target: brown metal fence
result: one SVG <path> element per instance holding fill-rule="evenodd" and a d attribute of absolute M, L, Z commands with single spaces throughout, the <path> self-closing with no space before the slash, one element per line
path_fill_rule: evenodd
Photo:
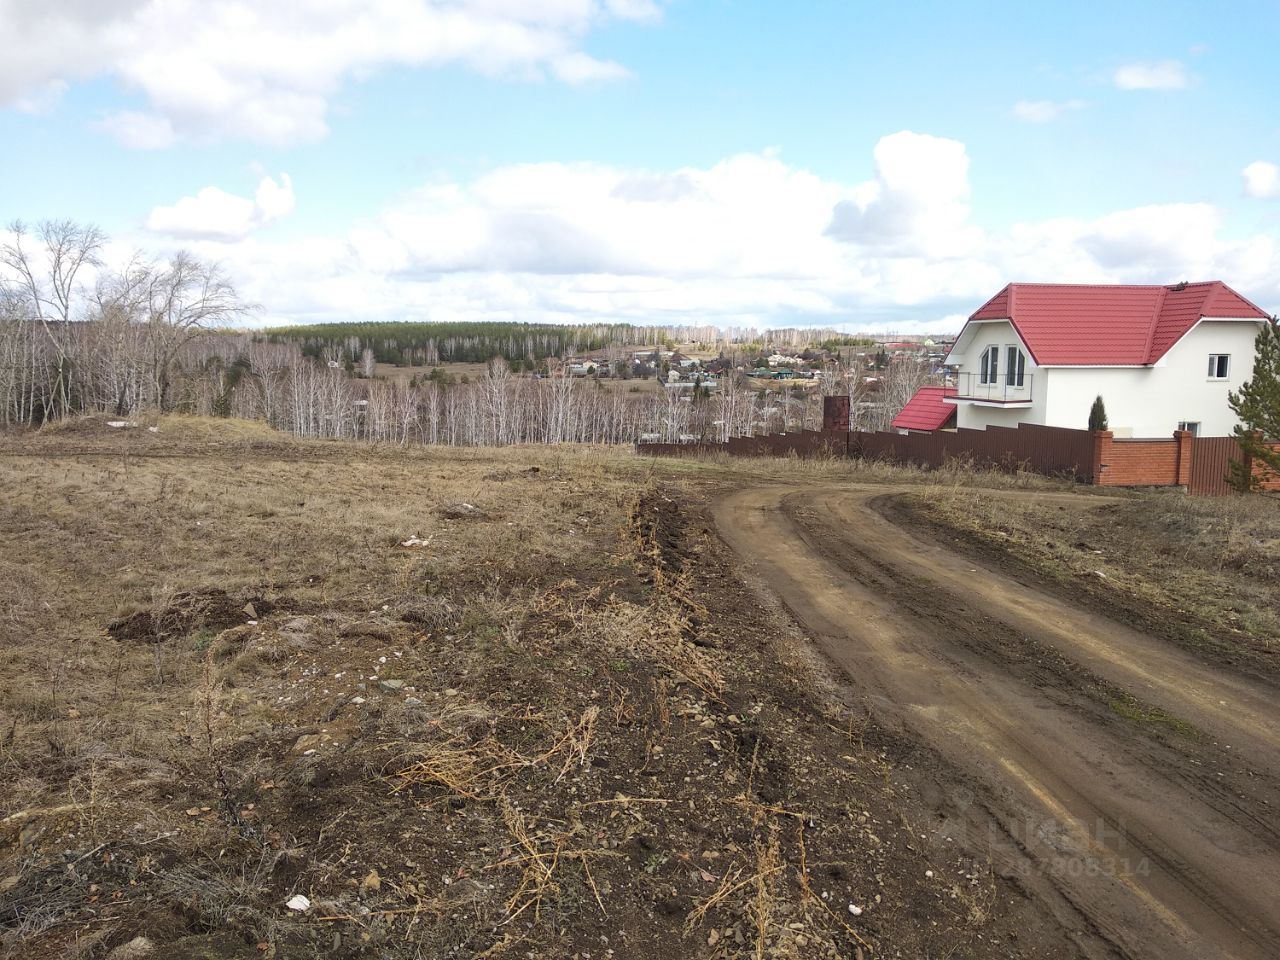
<path fill-rule="evenodd" d="M 1169 439 L 1114 439 L 1111 434 L 1025 424 L 1012 428 L 998 427 L 912 434 L 808 431 L 760 437 L 731 439 L 726 443 L 638 444 L 639 453 L 657 456 L 695 456 L 718 453 L 736 456 L 855 457 L 938 468 L 956 460 L 981 468 L 1031 472 L 1073 479 L 1081 483 L 1111 486 L 1184 486 L 1190 494 L 1223 495 L 1233 492 L 1227 480 L 1228 464 L 1241 458 L 1239 447 L 1231 437 L 1193 438 L 1187 433 L 1178 433 Z M 1280 491 L 1280 477 L 1259 468 L 1256 472 L 1266 489 Z"/>
<path fill-rule="evenodd" d="M 1241 450 L 1237 442 L 1231 437 L 1196 438 L 1193 442 L 1193 454 L 1188 493 L 1204 495 L 1224 495 L 1234 492 L 1227 479 L 1230 463 L 1241 461 Z"/>
<path fill-rule="evenodd" d="M 730 439 L 727 443 L 639 444 L 637 450 L 643 454 L 661 456 L 695 456 L 717 452 L 737 456 L 846 456 L 909 463 L 936 469 L 953 460 L 964 460 L 979 467 L 1012 470 L 1024 469 L 1043 474 L 1070 477 L 1086 483 L 1092 482 L 1094 436 L 1086 431 L 1022 424 L 1015 428 L 992 427 L 985 430 L 903 434 L 889 432 L 859 433 L 809 431 L 760 437 Z"/>
<path fill-rule="evenodd" d="M 1087 431 L 1020 423 L 1017 427 L 989 427 L 984 430 L 963 429 L 903 435 L 894 433 L 855 433 L 850 435 L 850 455 L 912 463 L 933 468 L 940 467 L 952 460 L 966 460 L 979 467 L 1014 471 L 1020 469 L 1048 475 L 1069 477 L 1085 483 L 1092 482 L 1095 442 L 1093 435 Z"/>

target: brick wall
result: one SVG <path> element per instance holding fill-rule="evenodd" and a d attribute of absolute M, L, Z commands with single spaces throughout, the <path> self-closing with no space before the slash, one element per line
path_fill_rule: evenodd
<path fill-rule="evenodd" d="M 1274 492 L 1280 492 L 1280 475 L 1263 464 L 1254 462 L 1254 475 L 1259 479 L 1263 490 Z M 1280 451 L 1280 443 L 1269 445 L 1271 450 Z"/>
<path fill-rule="evenodd" d="M 1190 482 L 1192 459 L 1192 434 L 1180 430 L 1170 439 L 1116 439 L 1109 431 L 1095 435 L 1094 484 L 1105 486 L 1185 486 Z"/>

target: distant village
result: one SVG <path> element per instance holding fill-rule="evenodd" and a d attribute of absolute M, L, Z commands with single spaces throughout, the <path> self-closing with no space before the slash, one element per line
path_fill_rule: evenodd
<path fill-rule="evenodd" d="M 616 348 L 570 357 L 565 362 L 570 375 L 577 378 L 659 380 L 669 392 L 710 395 L 719 390 L 726 377 L 737 375 L 758 386 L 788 386 L 802 389 L 816 384 L 823 370 L 838 365 L 863 370 L 863 382 L 872 392 L 891 363 L 915 360 L 929 376 L 941 376 L 945 371 L 943 362 L 955 338 L 903 337 L 832 349 L 809 347 L 791 355 L 778 352 L 751 354 L 719 352 L 715 356 L 692 349 L 687 352 L 656 347 L 627 351 L 619 358 Z"/>

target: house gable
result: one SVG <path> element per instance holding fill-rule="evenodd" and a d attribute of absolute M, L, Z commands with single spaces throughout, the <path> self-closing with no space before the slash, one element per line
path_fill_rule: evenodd
<path fill-rule="evenodd" d="M 955 342 L 944 361 L 945 366 L 963 366 L 967 364 L 976 364 L 981 351 L 991 345 L 1005 346 L 1014 343 L 1027 354 L 1034 365 L 1035 361 L 1034 355 L 1011 321 L 1006 318 L 968 322 Z"/>

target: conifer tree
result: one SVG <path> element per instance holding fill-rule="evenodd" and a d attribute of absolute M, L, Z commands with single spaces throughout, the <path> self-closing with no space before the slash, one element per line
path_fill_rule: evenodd
<path fill-rule="evenodd" d="M 1103 399 L 1099 394 L 1093 403 L 1089 414 L 1088 425 L 1088 431 L 1095 432 L 1105 431 L 1109 429 L 1108 420 Z"/>
<path fill-rule="evenodd" d="M 1240 391 L 1228 393 L 1228 403 L 1241 422 L 1234 428 L 1233 434 L 1243 454 L 1243 461 L 1231 462 L 1229 479 L 1236 489 L 1243 491 L 1257 488 L 1258 482 L 1253 465 L 1260 463 L 1280 474 L 1280 451 L 1270 446 L 1280 440 L 1280 325 L 1274 316 L 1260 331 L 1255 342 L 1255 357 L 1251 379 L 1243 384 Z"/>

